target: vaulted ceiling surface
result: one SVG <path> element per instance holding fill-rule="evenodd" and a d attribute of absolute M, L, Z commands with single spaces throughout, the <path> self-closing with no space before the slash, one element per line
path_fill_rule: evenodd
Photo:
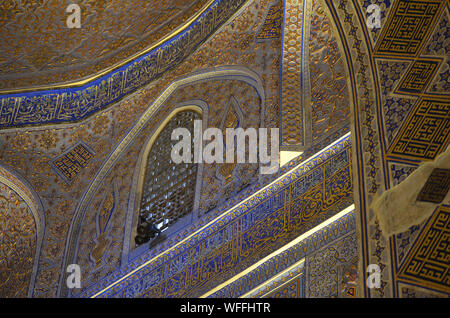
<path fill-rule="evenodd" d="M 73 2 L 54 0 L 7 0 L 0 3 L 0 90 L 22 88 L 62 83 L 88 77 L 118 64 L 155 43 L 182 25 L 208 4 L 209 0 L 131 0 L 127 1 L 117 0 L 93 0 L 79 1 L 81 24 L 81 28 L 68 28 L 67 19 L 73 12 L 66 12 L 67 7 Z"/>

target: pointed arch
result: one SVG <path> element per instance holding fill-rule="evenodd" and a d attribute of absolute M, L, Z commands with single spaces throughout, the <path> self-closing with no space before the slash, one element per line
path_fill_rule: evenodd
<path fill-rule="evenodd" d="M 146 172 L 148 168 L 149 158 L 153 146 L 169 124 L 174 119 L 181 113 L 186 112 L 191 112 L 197 114 L 198 118 L 202 120 L 202 126 L 206 128 L 207 124 L 208 105 L 204 101 L 198 100 L 193 100 L 182 103 L 176 106 L 174 110 L 160 123 L 153 133 L 149 135 L 140 153 L 139 158 L 134 171 L 132 187 L 130 194 L 129 202 L 126 221 L 122 258 L 122 264 L 127 262 L 130 251 L 133 250 L 133 244 L 141 208 L 146 176 Z M 183 217 L 177 218 L 182 224 L 184 219 L 193 217 L 198 206 L 198 196 L 201 184 L 197 181 L 200 180 L 203 166 L 202 164 L 196 164 L 195 180 L 195 186 L 193 190 L 193 194 L 192 207 L 190 207 L 191 213 Z M 180 226 L 171 227 L 169 232 L 172 233 Z"/>
<path fill-rule="evenodd" d="M 16 193 L 26 204 L 33 217 L 36 229 L 36 241 L 32 269 L 27 296 L 32 297 L 39 265 L 40 254 L 45 228 L 45 217 L 43 204 L 40 198 L 29 182 L 24 179 L 20 174 L 13 169 L 1 163 L 0 164 L 0 183 L 3 184 Z"/>
<path fill-rule="evenodd" d="M 66 266 L 77 259 L 77 250 L 80 238 L 82 223 L 89 205 L 108 173 L 119 159 L 145 127 L 152 117 L 177 89 L 194 83 L 218 79 L 225 80 L 236 80 L 241 81 L 253 87 L 258 95 L 261 104 L 263 108 L 260 116 L 262 121 L 260 125 L 264 125 L 265 102 L 266 104 L 263 82 L 258 74 L 242 66 L 223 66 L 199 70 L 176 80 L 167 87 L 144 112 L 134 125 L 107 158 L 96 174 L 81 198 L 73 217 L 66 243 L 62 268 L 66 268 Z M 69 294 L 64 282 L 65 274 L 60 276 L 57 295 L 61 297 Z M 132 216 L 127 214 L 126 224 Z M 199 174 L 202 170 L 202 164 L 199 167 Z M 125 243 L 123 250 L 130 245 Z M 203 121 L 205 122 L 205 113 L 203 113 Z M 131 237 L 129 232 L 125 237 Z M 199 191 L 197 186 L 196 193 Z M 195 212 L 197 203 L 194 207 Z"/>
<path fill-rule="evenodd" d="M 223 114 L 222 120 L 219 128 L 222 132 L 224 140 L 224 144 L 226 144 L 225 140 L 226 138 L 226 129 L 229 128 L 234 128 L 234 129 L 245 126 L 245 118 L 239 103 L 234 96 L 231 96 Z M 217 167 L 216 172 L 216 177 L 225 185 L 230 182 L 231 177 L 235 171 L 235 168 L 237 164 L 236 161 L 233 163 L 224 163 Z M 230 151 L 230 149 L 225 149 L 225 152 Z M 234 149 L 231 150 L 234 152 Z"/>

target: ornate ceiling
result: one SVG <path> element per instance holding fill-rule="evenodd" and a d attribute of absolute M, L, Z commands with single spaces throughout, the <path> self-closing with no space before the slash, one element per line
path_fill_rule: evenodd
<path fill-rule="evenodd" d="M 85 86 L 0 95 L 0 166 L 14 167 L 18 176 L 23 176 L 42 202 L 43 216 L 36 225 L 36 273 L 31 276 L 30 292 L 34 297 L 89 296 L 122 278 L 123 274 L 174 246 L 182 246 L 189 236 L 214 221 L 237 206 L 251 205 L 245 213 L 261 216 L 257 200 L 271 198 L 260 209 L 277 213 L 264 219 L 264 226 L 222 248 L 224 258 L 240 253 L 244 262 L 254 262 L 255 250 L 267 251 L 275 246 L 264 241 L 276 237 L 285 243 L 291 239 L 277 220 L 291 220 L 297 235 L 307 229 L 303 225 L 323 220 L 351 203 L 355 193 L 356 227 L 358 234 L 361 283 L 366 281 L 365 264 L 379 264 L 383 275 L 380 289 L 368 290 L 360 284 L 358 295 L 374 297 L 409 297 L 413 295 L 444 295 L 448 289 L 445 272 L 435 271 L 437 279 L 431 280 L 420 272 L 409 272 L 409 265 L 419 259 L 418 251 L 423 247 L 429 251 L 427 235 L 436 231 L 444 239 L 449 227 L 440 227 L 435 221 L 448 216 L 449 203 L 438 206 L 429 219 L 395 236 L 385 235 L 370 211 L 370 204 L 385 191 L 398 185 L 423 162 L 434 160 L 450 142 L 449 64 L 449 0 L 393 0 L 289 0 L 285 2 L 268 0 L 216 0 L 214 4 L 198 1 L 190 5 L 175 1 L 149 2 L 165 14 L 175 7 L 181 10 L 160 26 L 141 27 L 142 40 L 148 33 L 148 46 L 158 39 L 150 34 L 164 34 L 207 6 L 206 11 L 176 37 Z M 291 169 L 308 157 L 318 166 L 302 165 L 305 175 L 289 172 L 300 181 L 289 185 L 285 196 L 282 182 L 275 183 L 258 198 L 245 200 L 276 178 L 255 180 L 250 169 L 234 169 L 233 187 L 217 177 L 219 170 L 212 166 L 204 170 L 196 220 L 147 253 L 133 254 L 129 243 L 133 222 L 134 204 L 141 153 L 148 138 L 175 107 L 196 105 L 208 112 L 208 126 L 219 127 L 226 119 L 231 96 L 237 100 L 236 115 L 245 114 L 246 125 L 272 127 L 281 127 L 286 145 L 313 145 L 284 169 Z M 70 63 L 56 58 L 55 52 L 67 55 L 61 49 L 46 51 L 32 43 L 45 43 L 40 39 L 7 46 L 6 33 L 19 19 L 26 27 L 16 32 L 36 32 L 31 27 L 44 6 L 57 8 L 57 1 L 47 1 L 41 5 L 20 1 L 2 1 L 0 13 L 0 50 L 8 51 L 9 56 L 0 54 L 0 74 L 11 81 L 0 80 L 2 87 L 26 87 L 45 82 L 45 76 L 32 78 L 31 74 L 51 74 L 49 83 L 59 83 L 84 76 L 59 72 Z M 134 44 L 144 43 L 124 30 L 112 32 L 108 25 L 126 25 L 149 17 L 136 9 L 142 2 L 122 2 L 123 8 L 113 11 L 119 0 L 106 6 L 99 1 L 84 1 L 82 7 L 92 9 L 87 23 L 92 23 L 108 12 L 116 21 L 106 25 L 99 22 L 97 35 L 112 34 L 106 41 L 109 53 L 96 46 L 77 55 L 75 67 L 88 76 L 115 63 L 108 56 L 126 54 Z M 206 293 L 204 281 L 174 271 L 166 295 L 180 295 L 198 282 L 197 294 Z M 73 262 L 82 265 L 83 290 L 66 291 L 62 269 Z M 368 29 L 363 14 L 371 3 L 381 6 L 382 29 Z M 209 248 L 206 234 L 202 248 L 208 252 L 198 273 L 212 275 L 217 254 Z M 141 280 L 137 289 L 122 290 L 123 295 L 138 295 L 159 290 L 147 288 L 156 281 Z M 345 135 L 343 148 L 314 155 L 347 132 L 351 118 L 352 136 Z M 334 277 L 325 272 L 313 294 L 328 291 Z M 41 24 L 42 37 L 64 23 L 65 14 L 61 11 L 59 23 Z M 449 267 L 437 253 L 420 260 L 425 265 L 434 263 Z M 0 195 L 7 198 L 8 211 L 15 211 L 10 190 L 0 186 Z M 98 215 L 111 217 L 101 233 L 95 230 Z M 174 248 L 171 262 L 185 265 L 182 253 Z M 119 12 L 132 12 L 134 18 L 121 23 Z M 52 62 L 32 63 L 33 51 L 41 59 L 50 57 Z M 319 256 L 304 264 L 307 271 L 319 262 Z M 21 53 L 28 44 L 30 55 Z M 302 26 L 302 36 L 297 35 L 298 25 Z M 295 223 L 297 216 L 308 221 Z M 15 72 L 6 73 L 6 64 Z M 301 211 L 317 211 L 313 216 Z M 241 8 L 231 21 L 224 23 Z M 189 255 L 197 257 L 193 248 Z M 214 276 L 218 281 L 227 277 Z M 178 282 L 185 284 L 178 290 Z"/>
<path fill-rule="evenodd" d="M 5 128 L 79 121 L 106 107 L 143 87 L 179 65 L 193 53 L 237 11 L 246 2 L 242 0 L 216 0 L 208 2 L 207 6 L 194 16 L 193 20 L 174 33 L 141 52 L 136 56 L 122 61 L 121 67 L 113 69 L 109 68 L 95 75 L 77 82 L 56 86 L 40 86 L 39 90 L 33 89 L 21 89 L 18 83 L 15 90 L 0 91 L 0 128 Z M 40 84 L 46 83 L 39 80 Z"/>
<path fill-rule="evenodd" d="M 66 20 L 70 13 L 66 13 L 67 1 L 50 0 L 46 1 L 38 0 L 26 1 L 8 0 L 0 2 L 0 89 L 12 89 L 61 83 L 91 76 L 124 61 L 155 43 L 182 25 L 208 4 L 209 0 L 141 0 L 123 1 L 119 0 L 105 1 L 89 0 L 80 2 L 81 14 L 81 28 L 67 28 Z"/>
<path fill-rule="evenodd" d="M 201 100 L 208 105 L 210 125 L 220 127 L 225 109 L 232 94 L 246 115 L 246 125 L 258 125 L 264 123 L 265 127 L 276 127 L 279 123 L 279 77 L 280 47 L 281 37 L 265 36 L 261 30 L 272 1 L 254 1 L 206 42 L 201 42 L 215 31 L 241 7 L 243 0 L 223 1 L 219 0 L 209 9 L 215 13 L 186 30 L 190 36 L 178 35 L 175 43 L 163 45 L 157 60 L 151 52 L 139 59 L 143 63 L 133 64 L 108 74 L 108 86 L 94 80 L 95 101 L 111 106 L 79 122 L 73 122 L 77 116 L 82 116 L 93 103 L 83 104 L 90 95 L 83 95 L 79 102 L 59 99 L 77 95 L 83 88 L 51 90 L 53 94 L 59 94 L 56 105 L 72 112 L 76 117 L 65 116 L 71 124 L 15 129 L 2 129 L 0 133 L 0 165 L 16 168 L 18 174 L 23 175 L 37 192 L 43 203 L 45 215 L 45 228 L 36 279 L 32 281 L 33 297 L 49 297 L 68 294 L 57 289 L 65 287 L 60 281 L 63 263 L 77 255 L 82 267 L 83 284 L 97 281 L 117 267 L 123 257 L 127 257 L 124 228 L 134 169 L 139 152 L 147 137 L 170 109 L 182 103 Z M 232 189 L 232 181 L 225 187 L 220 187 L 220 180 L 214 179 L 213 187 L 222 190 L 203 202 L 218 205 L 217 211 L 210 211 L 205 217 L 222 212 L 223 199 L 222 192 L 232 195 L 246 185 L 245 181 L 253 176 L 240 175 L 239 187 Z M 46 92 L 21 93 L 17 100 L 26 101 L 27 105 L 16 109 L 18 115 L 27 114 L 41 116 L 44 110 L 55 111 L 40 99 L 27 99 L 26 95 L 43 96 Z M 90 229 L 83 224 L 95 225 L 95 218 L 99 210 L 111 213 L 106 241 L 91 235 Z M 83 202 L 92 213 L 78 213 L 78 205 L 92 182 L 96 182 L 89 195 L 92 200 Z M 158 97 L 173 89 L 173 83 L 185 83 L 164 104 L 157 104 Z M 151 69 L 162 73 L 147 86 L 151 79 L 145 69 L 152 62 Z M 101 178 L 94 178 L 105 163 L 114 167 Z M 203 43 L 194 54 L 178 49 L 187 43 L 189 51 L 195 50 L 194 44 Z M 113 84 L 117 72 L 126 72 L 120 85 Z M 129 131 L 138 131 L 147 129 L 132 139 L 126 137 Z M 189 79 L 206 78 L 193 86 L 187 87 Z M 0 102 L 1 118 L 10 109 Z M 131 148 L 118 148 L 122 140 L 128 140 Z M 128 96 L 116 103 L 112 102 L 118 93 Z M 115 203 L 112 212 L 104 202 L 110 202 L 112 197 Z M 124 152 L 122 156 L 109 158 L 115 150 Z M 215 166 L 204 173 L 217 176 Z M 248 109 L 261 103 L 262 108 Z M 96 189 L 107 185 L 111 186 L 104 190 Z M 239 194 L 241 200 L 246 196 L 246 192 Z M 82 230 L 70 232 L 72 222 L 72 228 Z M 149 122 L 145 127 L 140 122 Z"/>

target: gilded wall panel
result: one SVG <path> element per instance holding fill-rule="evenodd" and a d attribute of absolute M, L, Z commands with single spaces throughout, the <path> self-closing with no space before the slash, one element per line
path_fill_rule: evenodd
<path fill-rule="evenodd" d="M 19 196 L 15 191 L 5 184 L 0 183 L 0 297 L 5 298 L 28 297 L 28 291 L 31 281 L 34 261 L 34 257 L 37 243 L 37 232 L 36 223 L 33 214 L 24 199 Z"/>
<path fill-rule="evenodd" d="M 238 297 L 249 298 L 274 297 L 299 298 L 306 298 L 305 289 L 315 288 L 311 285 L 317 285 L 318 277 L 310 283 L 306 286 L 306 277 L 305 264 L 309 264 L 312 259 L 317 259 L 316 253 L 325 247 L 335 246 L 347 236 L 356 238 L 355 227 L 355 214 L 352 205 L 339 213 L 339 217 L 319 229 L 300 236 L 275 252 L 273 256 L 254 267 L 248 272 L 240 273 L 225 283 L 213 289 L 201 297 L 234 298 Z M 345 256 L 354 262 L 357 250 L 345 250 L 350 257 Z M 347 284 L 356 291 L 354 272 L 351 278 L 354 280 Z M 345 275 L 341 275 L 341 280 L 338 284 L 350 282 Z M 337 270 L 336 266 L 330 270 Z"/>
<path fill-rule="evenodd" d="M 312 141 L 322 138 L 333 131 L 349 122 L 350 116 L 349 91 L 346 78 L 344 64 L 332 27 L 324 10 L 317 1 L 312 1 L 310 34 L 309 47 L 309 61 L 310 83 L 311 91 L 304 93 L 310 95 Z"/>
<path fill-rule="evenodd" d="M 225 105 L 229 103 L 230 97 L 235 98 L 246 115 L 243 128 L 261 126 L 260 119 L 260 107 L 261 101 L 255 89 L 236 81 L 216 80 L 193 84 L 179 88 L 154 116 L 151 122 L 143 130 L 135 140 L 132 147 L 115 166 L 102 184 L 94 200 L 89 207 L 83 223 L 77 262 L 86 271 L 83 277 L 83 286 L 88 287 L 120 266 L 122 247 L 124 239 L 124 226 L 126 217 L 127 205 L 134 205 L 130 198 L 131 186 L 133 182 L 133 172 L 140 154 L 148 138 L 163 120 L 177 105 L 190 100 L 201 100 L 208 105 L 208 117 L 204 118 L 207 123 L 207 127 L 218 127 L 227 114 Z M 208 164 L 203 167 L 202 177 L 199 181 L 201 186 L 197 199 L 198 205 L 198 210 L 192 212 L 191 223 L 234 196 L 249 185 L 257 182 L 259 165 L 253 164 L 236 164 L 231 173 L 231 181 L 226 184 L 217 174 L 217 170 L 223 164 Z M 95 229 L 96 224 L 95 219 L 96 212 L 101 208 L 102 193 L 109 192 L 109 184 L 116 184 L 120 190 L 117 195 L 117 206 L 111 220 L 111 228 L 108 233 L 111 243 L 103 255 L 103 267 L 99 268 L 92 258 L 91 253 L 95 247 L 95 242 L 98 238 Z M 132 237 L 129 249 L 134 250 L 134 241 Z M 187 223 L 180 232 L 188 230 Z M 207 94 L 213 90 L 216 94 Z M 132 228 L 137 225 L 133 223 Z M 171 237 L 165 239 L 170 241 Z"/>
<path fill-rule="evenodd" d="M 265 127 L 279 127 L 279 78 L 272 75 L 279 73 L 280 49 L 280 39 L 269 39 L 258 43 L 256 39 L 259 30 L 269 9 L 269 1 L 257 1 L 251 3 L 235 17 L 234 22 L 226 25 L 212 38 L 201 46 L 197 52 L 187 58 L 180 66 L 176 66 L 149 85 L 121 100 L 102 112 L 97 113 L 78 123 L 21 129 L 9 129 L 0 131 L 0 160 L 6 164 L 15 167 L 31 184 L 37 191 L 45 206 L 46 226 L 36 285 L 34 292 L 35 297 L 45 297 L 56 296 L 64 278 L 60 271 L 68 245 L 67 235 L 79 201 L 102 165 L 149 105 L 153 103 L 159 94 L 175 80 L 212 67 L 224 65 L 240 65 L 254 71 L 261 77 L 265 95 L 265 105 L 258 106 L 266 110 L 257 116 L 258 123 L 264 123 Z M 108 83 L 99 83 L 99 87 L 88 91 L 80 100 L 75 100 L 74 92 L 67 92 L 56 98 L 56 105 L 61 105 L 61 117 L 68 121 L 73 121 L 81 108 L 83 112 L 87 107 L 97 107 L 96 98 L 107 99 L 116 97 L 115 79 Z M 80 170 L 71 183 L 67 183 L 51 166 L 51 162 L 79 143 L 83 142 L 90 147 L 95 155 L 84 168 Z M 131 155 L 121 159 L 119 170 L 127 172 L 115 179 L 113 175 L 107 184 L 116 184 L 118 189 L 117 203 L 109 228 L 114 237 L 121 213 L 125 213 L 128 198 L 119 194 L 129 190 L 129 166 L 135 166 L 135 158 Z M 29 115 L 33 118 L 48 118 L 48 112 L 42 108 L 42 113 L 30 113 L 30 105 L 41 105 L 41 102 L 33 104 L 27 100 L 26 105 L 18 114 L 24 118 Z M 10 108 L 16 103 L 6 98 L 0 106 L 3 119 L 16 114 Z M 256 104 L 254 98 L 241 97 L 253 94 L 249 92 L 234 92 L 236 98 L 250 108 Z M 89 255 L 97 243 L 86 233 L 86 240 L 92 242 L 80 255 L 84 255 L 87 263 L 92 262 Z M 131 87 L 135 74 L 127 73 L 129 77 L 122 77 L 123 88 Z M 195 96 L 191 90 L 184 90 L 178 101 L 187 100 Z M 151 120 L 153 126 L 160 121 L 168 114 L 160 113 Z M 101 201 L 104 193 L 111 190 L 105 189 L 98 192 L 98 197 L 94 198 L 93 203 Z M 245 198 L 249 190 L 243 189 L 236 200 L 241 200 Z M 101 271 L 97 271 L 97 278 L 90 278 L 87 274 L 87 281 L 95 281 L 103 275 Z M 217 106 L 218 116 L 229 101 Z M 107 259 L 109 246 L 102 255 Z M 115 257 L 111 261 L 112 267 L 117 265 Z M 49 104 L 52 100 L 51 98 L 41 100 Z M 133 151 L 138 151 L 142 141 Z M 184 237 L 185 233 L 179 233 L 179 238 Z M 225 202 L 217 210 L 224 208 Z M 86 272 L 91 272 L 88 265 Z M 256 121 L 255 117 L 249 121 Z M 208 88 L 203 86 L 203 91 Z"/>

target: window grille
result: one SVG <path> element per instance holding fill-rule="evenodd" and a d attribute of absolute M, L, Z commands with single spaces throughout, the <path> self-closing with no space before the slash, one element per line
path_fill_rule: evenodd
<path fill-rule="evenodd" d="M 197 164 L 193 163 L 193 146 L 191 146 L 191 163 L 185 163 L 175 164 L 171 158 L 171 152 L 172 148 L 178 141 L 171 141 L 171 135 L 174 129 L 181 127 L 187 128 L 191 134 L 191 139 L 193 138 L 194 126 L 194 121 L 201 118 L 195 111 L 182 111 L 175 115 L 168 123 L 160 133 L 154 142 L 148 155 L 144 181 L 142 195 L 136 240 L 137 246 L 148 241 L 157 233 L 161 233 L 178 220 L 184 216 L 192 212 L 194 203 L 197 169 Z"/>

